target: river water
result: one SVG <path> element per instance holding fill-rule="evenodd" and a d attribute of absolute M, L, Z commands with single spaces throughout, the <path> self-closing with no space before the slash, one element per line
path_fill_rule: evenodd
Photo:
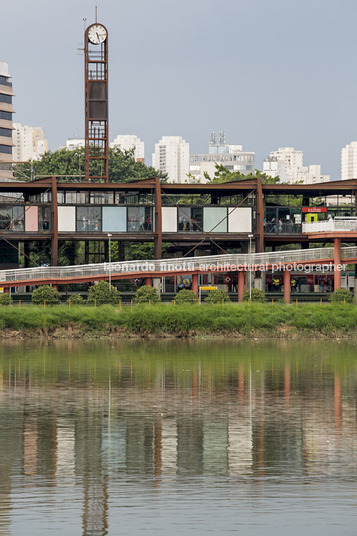
<path fill-rule="evenodd" d="M 337 341 L 300 342 L 144 341 L 116 342 L 101 340 L 93 342 L 54 342 L 4 343 L 0 351 L 0 534 L 16 536 L 179 535 L 235 534 L 250 535 L 355 535 L 357 520 L 357 346 L 351 342 Z"/>

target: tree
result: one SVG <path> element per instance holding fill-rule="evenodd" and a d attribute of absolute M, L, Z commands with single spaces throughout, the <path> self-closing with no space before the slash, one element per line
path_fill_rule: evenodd
<path fill-rule="evenodd" d="M 340 289 L 337 289 L 330 295 L 329 300 L 332 303 L 353 303 L 354 301 L 354 295 L 349 290 L 342 288 L 338 288 Z"/>
<path fill-rule="evenodd" d="M 245 290 L 243 294 L 243 301 L 247 301 L 249 302 L 251 297 L 251 302 L 255 302 L 264 303 L 266 302 L 266 297 L 264 291 L 260 289 L 253 288 L 250 290 Z"/>
<path fill-rule="evenodd" d="M 82 296 L 79 294 L 73 294 L 68 298 L 67 303 L 71 305 L 82 305 L 84 304 L 84 300 Z"/>
<path fill-rule="evenodd" d="M 61 266 L 75 265 L 77 262 L 79 250 L 79 243 L 74 241 L 60 241 L 58 249 L 58 265 Z"/>
<path fill-rule="evenodd" d="M 134 156 L 134 149 L 121 151 L 119 148 L 109 149 L 109 182 L 126 182 L 151 178 L 158 177 L 160 178 L 161 182 L 166 182 L 168 178 L 167 174 L 155 169 L 151 166 L 146 166 L 144 163 L 135 161 Z"/>
<path fill-rule="evenodd" d="M 71 181 L 71 175 L 76 181 L 80 179 L 84 180 L 85 158 L 85 153 L 84 148 L 80 147 L 75 150 L 69 150 L 64 148 L 53 152 L 50 151 L 44 154 L 40 160 L 36 161 L 31 161 L 14 165 L 14 177 L 19 180 L 26 181 L 43 176 L 55 175 L 60 176 L 68 176 L 67 180 Z M 135 161 L 134 154 L 134 149 L 126 150 L 122 151 L 117 148 L 109 148 L 109 182 L 129 182 L 157 177 L 163 182 L 167 181 L 167 174 L 161 172 L 150 166 L 146 166 L 144 163 Z"/>
<path fill-rule="evenodd" d="M 48 285 L 42 285 L 33 291 L 32 296 L 32 302 L 37 305 L 42 305 L 45 301 L 47 305 L 52 305 L 60 303 L 60 297 L 59 293 L 57 289 Z"/>
<path fill-rule="evenodd" d="M 148 302 L 155 303 L 161 300 L 158 292 L 156 288 L 144 285 L 137 290 L 136 295 L 134 299 L 136 303 L 150 303 Z"/>
<path fill-rule="evenodd" d="M 209 295 L 205 298 L 205 302 L 212 304 L 216 304 L 224 302 L 229 302 L 231 301 L 229 296 L 227 292 L 226 292 L 221 289 L 216 289 L 210 291 Z"/>
<path fill-rule="evenodd" d="M 95 305 L 110 304 L 115 305 L 119 303 L 120 298 L 120 294 L 118 290 L 113 286 L 110 287 L 108 281 L 100 281 L 91 287 L 90 287 L 87 300 L 88 304 L 97 304 Z"/>
<path fill-rule="evenodd" d="M 230 171 L 222 164 L 215 163 L 217 164 L 215 166 L 216 170 L 213 177 L 210 177 L 205 171 L 204 175 L 209 183 L 220 183 L 233 182 L 253 178 L 259 177 L 264 184 L 274 184 L 279 182 L 279 176 L 272 177 L 261 171 L 255 169 L 255 173 L 250 173 L 246 175 L 238 171 Z"/>
<path fill-rule="evenodd" d="M 195 293 L 191 290 L 187 289 L 182 289 L 176 294 L 175 299 L 176 304 L 185 304 L 190 303 L 188 304 L 193 304 L 197 302 L 197 297 Z"/>
<path fill-rule="evenodd" d="M 29 257 L 33 265 L 36 266 L 49 265 L 51 261 L 51 256 L 50 241 L 34 241 L 29 254 Z"/>
<path fill-rule="evenodd" d="M 9 293 L 3 293 L 1 294 L 0 295 L 0 306 L 4 306 L 11 305 L 13 301 Z"/>

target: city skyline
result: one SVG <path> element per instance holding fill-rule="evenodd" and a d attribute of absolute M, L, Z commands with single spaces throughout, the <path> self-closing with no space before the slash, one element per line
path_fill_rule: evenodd
<path fill-rule="evenodd" d="M 341 7 L 336 0 L 292 2 L 288 5 L 281 0 L 272 0 L 269 5 L 261 0 L 249 1 L 225 0 L 219 4 L 208 0 L 184 1 L 174 8 L 161 0 L 154 0 L 152 4 L 139 0 L 133 5 L 119 5 L 113 0 L 103 0 L 98 7 L 98 19 L 108 27 L 110 70 L 109 78 L 110 137 L 122 132 L 135 133 L 147 143 L 146 160 L 162 135 L 179 135 L 190 142 L 192 153 L 199 153 L 206 149 L 207 139 L 212 128 L 226 131 L 230 143 L 242 143 L 246 149 L 256 152 L 256 167 L 262 167 L 263 159 L 274 149 L 288 145 L 303 150 L 307 162 L 321 164 L 323 172 L 335 179 L 340 177 L 342 147 L 357 138 L 355 100 L 357 76 L 352 68 L 356 37 L 352 27 L 357 6 L 349 0 Z M 30 5 L 23 0 L 15 0 L 10 4 L 1 0 L 4 43 L 0 60 L 8 62 L 14 88 L 15 122 L 43 126 L 51 151 L 62 145 L 67 137 L 82 131 L 84 122 L 83 87 L 83 56 L 76 50 L 83 45 L 84 17 L 89 25 L 95 18 L 95 1 L 52 2 L 50 7 L 44 0 L 35 0 Z M 64 75 L 71 83 L 60 83 Z"/>

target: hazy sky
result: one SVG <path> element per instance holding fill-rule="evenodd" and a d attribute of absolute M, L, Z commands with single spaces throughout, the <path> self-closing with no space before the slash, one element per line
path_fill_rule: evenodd
<path fill-rule="evenodd" d="M 83 18 L 92 24 L 98 4 L 98 21 L 107 26 L 109 33 L 109 71 L 110 140 L 118 134 L 137 134 L 146 143 L 146 160 L 149 165 L 155 142 L 163 135 L 181 135 L 189 142 L 191 152 L 206 152 L 211 131 L 225 129 L 227 142 L 256 152 L 256 167 L 261 168 L 264 156 L 281 146 L 293 146 L 304 151 L 304 165 L 321 163 L 323 172 L 339 179 L 341 147 L 357 138 L 357 70 L 356 66 L 357 34 L 356 30 L 357 0 L 126 0 L 0 0 L 1 39 L 0 60 L 8 62 L 14 85 L 14 121 L 44 128 L 51 151 L 63 145 L 68 137 L 83 136 L 84 125 L 83 82 L 83 57 L 77 49 L 83 46 Z"/>

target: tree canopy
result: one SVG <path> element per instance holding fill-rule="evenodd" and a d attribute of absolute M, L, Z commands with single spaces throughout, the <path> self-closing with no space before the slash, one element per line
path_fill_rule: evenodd
<path fill-rule="evenodd" d="M 246 175 L 238 171 L 231 171 L 227 169 L 224 165 L 216 163 L 215 167 L 216 169 L 213 177 L 209 177 L 208 173 L 204 173 L 205 177 L 209 183 L 220 183 L 233 182 L 257 177 L 261 178 L 263 184 L 274 184 L 279 182 L 279 176 L 272 177 L 261 171 L 255 169 L 255 173 L 250 173 Z"/>
<path fill-rule="evenodd" d="M 74 150 L 69 150 L 65 148 L 52 152 L 50 151 L 45 153 L 40 160 L 23 163 L 14 164 L 14 178 L 25 181 L 51 175 L 71 177 L 84 180 L 85 158 L 85 153 L 84 148 L 78 148 Z M 134 158 L 134 149 L 126 150 L 122 151 L 117 148 L 109 148 L 109 182 L 129 182 L 156 177 L 160 178 L 162 182 L 167 181 L 167 174 L 148 166 Z"/>

